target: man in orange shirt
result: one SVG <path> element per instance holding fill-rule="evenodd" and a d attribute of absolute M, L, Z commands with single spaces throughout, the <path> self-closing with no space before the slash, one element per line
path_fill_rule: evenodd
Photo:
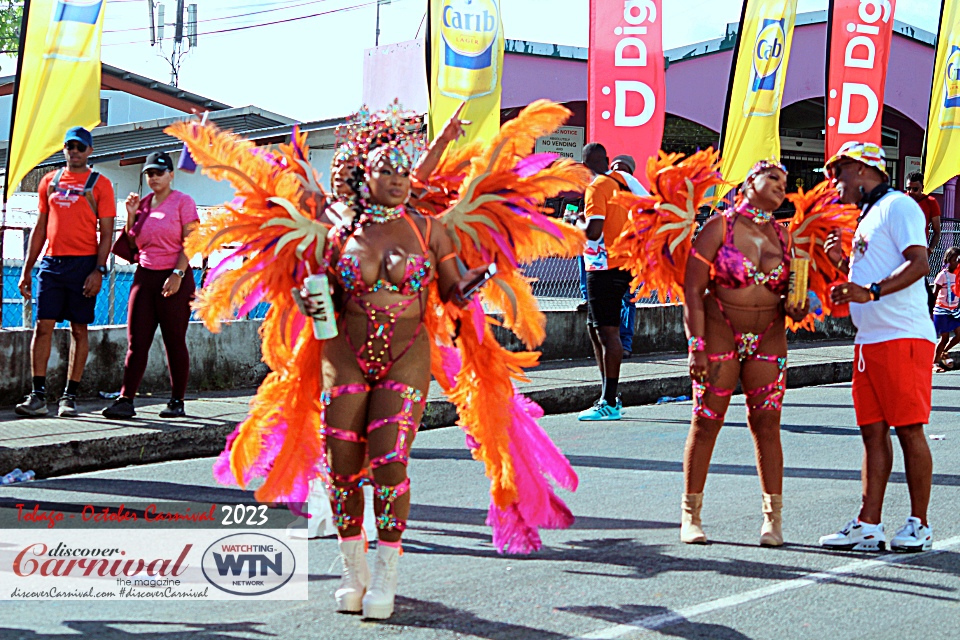
<path fill-rule="evenodd" d="M 92 134 L 80 126 L 67 131 L 63 145 L 67 168 L 51 172 L 43 177 L 38 188 L 39 201 L 37 222 L 32 231 L 19 285 L 20 293 L 28 300 L 32 297 L 32 270 L 46 243 L 46 251 L 38 272 L 37 319 L 31 350 L 33 390 L 14 410 L 18 415 L 33 417 L 47 415 L 46 375 L 54 327 L 58 321 L 69 320 L 71 327 L 71 345 L 66 389 L 59 402 L 58 416 L 76 417 L 76 396 L 88 354 L 87 325 L 93 322 L 97 295 L 108 270 L 106 266 L 112 244 L 116 204 L 113 188 L 109 180 L 90 169 L 86 164 L 93 150 Z"/>
<path fill-rule="evenodd" d="M 924 177 L 922 172 L 916 171 L 907 175 L 907 186 L 905 191 L 920 207 L 924 214 L 925 220 L 925 232 L 931 232 L 928 242 L 928 255 L 936 248 L 941 237 L 941 211 L 938 203 L 933 196 L 924 193 Z"/>
<path fill-rule="evenodd" d="M 588 327 L 602 380 L 601 398 L 590 408 L 580 413 L 579 421 L 620 420 L 622 405 L 617 395 L 620 366 L 623 358 L 623 349 L 620 334 L 622 299 L 627 292 L 632 278 L 629 272 L 623 268 L 626 259 L 609 257 L 608 248 L 620 234 L 627 220 L 627 209 L 611 201 L 618 191 L 631 191 L 618 172 L 608 170 L 609 162 L 605 148 L 598 143 L 590 143 L 583 148 L 584 163 L 596 176 L 585 193 L 585 211 L 578 225 L 586 234 L 587 244 L 584 254 L 586 272 Z"/>

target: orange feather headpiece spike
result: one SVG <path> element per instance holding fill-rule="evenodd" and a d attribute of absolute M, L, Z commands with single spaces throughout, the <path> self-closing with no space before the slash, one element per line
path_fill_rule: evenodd
<path fill-rule="evenodd" d="M 845 205 L 840 202 L 839 194 L 829 181 L 825 180 L 809 191 L 800 190 L 796 193 L 787 195 L 788 200 L 796 206 L 796 212 L 789 224 L 788 231 L 789 250 L 793 256 L 809 259 L 808 289 L 817 295 L 826 315 L 832 315 L 833 307 L 830 301 L 830 289 L 834 282 L 845 277 L 826 255 L 825 243 L 827 236 L 835 229 L 843 230 L 841 243 L 845 254 L 849 255 L 852 247 L 853 234 L 860 211 L 855 205 Z M 788 318 L 788 328 L 795 330 L 802 328 L 814 330 L 814 317 L 811 313 L 799 324 Z"/>
<path fill-rule="evenodd" d="M 684 158 L 683 154 L 667 154 L 661 151 L 658 158 L 649 158 L 647 165 L 647 175 L 651 192 L 649 196 L 638 196 L 620 191 L 614 201 L 628 208 L 628 220 L 621 234 L 609 249 L 613 257 L 627 257 L 629 269 L 634 276 L 630 288 L 638 290 L 638 297 L 650 297 L 655 295 L 662 301 L 682 302 L 683 285 L 687 262 L 696 229 L 696 218 L 701 208 L 715 206 L 715 187 L 725 184 L 719 172 L 719 154 L 711 148 Z"/>

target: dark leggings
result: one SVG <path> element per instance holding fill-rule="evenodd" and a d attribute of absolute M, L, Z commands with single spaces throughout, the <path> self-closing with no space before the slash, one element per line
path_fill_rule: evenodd
<path fill-rule="evenodd" d="M 171 380 L 171 398 L 184 399 L 189 372 L 189 356 L 185 339 L 191 311 L 190 304 L 195 292 L 195 287 L 192 270 L 188 267 L 177 293 L 169 297 L 162 296 L 162 287 L 173 270 L 152 270 L 139 266 L 136 270 L 129 300 L 127 333 L 129 347 L 126 356 L 122 393 L 123 397 L 134 398 L 146 370 L 149 352 L 158 324 L 164 341 Z"/>

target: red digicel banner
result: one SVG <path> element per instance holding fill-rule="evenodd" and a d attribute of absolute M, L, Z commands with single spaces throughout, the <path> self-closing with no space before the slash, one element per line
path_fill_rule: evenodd
<path fill-rule="evenodd" d="M 869 142 L 881 145 L 881 123 L 883 110 L 885 81 L 894 21 L 895 0 L 831 0 L 828 25 L 827 120 L 825 155 L 828 160 L 848 141 Z"/>
<path fill-rule="evenodd" d="M 632 155 L 637 163 L 636 177 L 646 184 L 645 171 L 647 158 L 657 155 L 661 145 L 665 118 L 665 69 L 662 36 L 662 0 L 590 0 L 590 32 L 588 74 L 588 141 L 604 144 L 610 158 L 620 154 Z"/>

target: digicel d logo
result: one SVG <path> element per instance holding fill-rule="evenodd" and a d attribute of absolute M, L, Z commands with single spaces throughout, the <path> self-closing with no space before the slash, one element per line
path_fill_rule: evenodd
<path fill-rule="evenodd" d="M 844 68 L 849 69 L 859 69 L 874 72 L 877 62 L 877 42 L 881 37 L 881 29 L 877 22 L 888 23 L 893 17 L 893 8 L 889 0 L 860 0 L 856 17 L 858 21 L 851 21 L 845 27 L 850 36 L 844 51 Z M 842 135 L 858 135 L 871 131 L 876 123 L 881 111 L 880 99 L 873 88 L 865 82 L 843 82 L 839 123 L 834 117 L 828 118 L 828 127 L 837 127 L 837 132 Z M 854 97 L 865 107 L 865 115 L 857 120 L 853 114 Z M 836 89 L 831 89 L 829 99 L 834 100 L 838 97 Z M 862 108 L 857 111 L 858 115 L 864 112 Z"/>
<path fill-rule="evenodd" d="M 613 29 L 615 35 L 619 37 L 614 53 L 614 68 L 618 70 L 625 68 L 648 67 L 648 52 L 644 36 L 648 36 L 649 28 L 657 23 L 659 18 L 656 6 L 651 0 L 624 0 L 621 24 Z M 614 93 L 614 112 L 605 109 L 601 114 L 602 119 L 609 120 L 612 116 L 616 127 L 639 127 L 648 123 L 656 111 L 656 95 L 647 83 L 636 80 L 625 80 L 615 79 L 614 84 L 615 93 L 610 86 L 602 86 L 601 93 L 606 96 Z M 628 97 L 632 95 L 631 100 L 640 100 L 644 106 L 638 112 L 628 115 L 627 108 Z"/>

